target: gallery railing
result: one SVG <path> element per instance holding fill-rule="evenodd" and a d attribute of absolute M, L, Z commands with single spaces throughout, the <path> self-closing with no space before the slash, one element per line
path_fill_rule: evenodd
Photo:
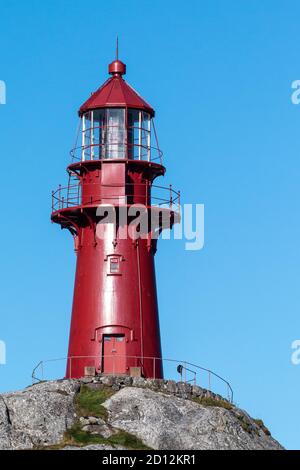
<path fill-rule="evenodd" d="M 215 389 L 218 388 L 218 392 L 224 396 L 232 403 L 233 401 L 233 390 L 230 383 L 220 375 L 207 368 L 185 361 L 176 360 L 151 357 L 131 356 L 125 356 L 113 355 L 111 356 L 105 355 L 104 358 L 113 358 L 113 363 L 121 358 L 132 359 L 136 366 L 142 365 L 146 361 L 153 363 L 151 368 L 153 377 L 147 377 L 155 380 L 157 377 L 157 372 L 163 365 L 164 369 L 172 367 L 169 371 L 171 376 L 175 371 L 180 374 L 181 381 L 185 383 L 191 383 L 215 392 Z M 72 370 L 76 361 L 77 360 L 89 359 L 89 366 L 93 361 L 96 371 L 100 360 L 103 356 L 71 356 L 71 357 L 43 360 L 38 363 L 34 368 L 32 374 L 32 383 L 35 383 L 51 379 L 47 373 L 47 365 L 59 362 L 68 364 L 69 378 L 72 378 Z M 121 375 L 117 372 L 113 371 L 117 369 L 113 365 L 113 370 L 107 375 Z M 222 390 L 219 389 L 221 385 Z"/>
<path fill-rule="evenodd" d="M 66 208 L 73 208 L 79 206 L 110 203 L 115 199 L 119 198 L 120 200 L 134 198 L 138 198 L 139 202 L 140 203 L 146 206 L 151 205 L 162 208 L 167 208 L 176 212 L 180 212 L 180 191 L 173 190 L 172 185 L 165 187 L 163 186 L 153 185 L 149 188 L 146 184 L 127 183 L 123 193 L 120 193 L 120 189 L 118 186 L 106 185 L 105 188 L 109 187 L 113 188 L 109 196 L 99 193 L 101 189 L 99 185 L 94 184 L 93 196 L 87 197 L 82 195 L 82 189 L 80 184 L 76 183 L 65 187 L 59 186 L 57 190 L 52 192 L 52 212 Z M 134 190 L 138 192 L 136 195 L 132 194 Z M 151 195 L 150 197 L 149 190 L 151 188 Z"/>

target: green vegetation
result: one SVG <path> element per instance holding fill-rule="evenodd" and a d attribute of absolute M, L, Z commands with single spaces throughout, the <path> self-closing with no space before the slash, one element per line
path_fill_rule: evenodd
<path fill-rule="evenodd" d="M 240 421 L 242 429 L 249 434 L 251 434 L 254 429 L 251 423 L 245 416 L 241 415 L 236 415 L 237 419 Z"/>
<path fill-rule="evenodd" d="M 80 390 L 80 392 L 76 395 L 75 402 L 76 412 L 78 416 L 92 416 L 99 417 L 103 419 L 107 419 L 107 410 L 101 405 L 115 393 L 111 388 L 103 386 L 103 388 L 99 389 L 93 390 L 89 388 L 85 385 L 83 385 Z"/>
<path fill-rule="evenodd" d="M 108 438 L 105 438 L 100 435 L 90 433 L 83 430 L 79 418 L 70 429 L 66 431 L 63 442 L 55 446 L 47 447 L 50 448 L 62 448 L 67 445 L 71 445 L 80 447 L 92 444 L 105 444 L 114 447 L 119 445 L 132 450 L 146 450 L 150 448 L 146 446 L 138 438 L 124 431 L 120 431 Z M 94 390 L 83 384 L 75 398 L 75 407 L 78 418 L 92 416 L 101 418 L 107 421 L 107 410 L 101 405 L 115 393 L 110 387 L 103 386 Z"/>
<path fill-rule="evenodd" d="M 83 431 L 77 421 L 74 426 L 65 433 L 65 437 L 62 446 L 70 445 L 82 447 L 91 444 L 104 444 L 109 445 L 113 447 L 118 446 L 122 446 L 128 449 L 135 450 L 146 450 L 150 447 L 145 446 L 142 441 L 137 438 L 129 433 L 123 431 L 119 431 L 115 434 L 108 438 L 104 438 L 99 435 L 95 435 L 88 432 Z"/>
<path fill-rule="evenodd" d="M 255 422 L 260 429 L 262 429 L 262 430 L 267 436 L 271 436 L 271 432 L 269 430 L 265 425 L 263 421 L 260 419 L 254 419 L 253 421 Z"/>
<path fill-rule="evenodd" d="M 118 445 L 134 450 L 148 450 L 151 448 L 146 446 L 143 442 L 133 435 L 124 431 L 119 431 L 118 433 L 110 437 L 108 440 L 112 445 Z"/>
<path fill-rule="evenodd" d="M 212 397 L 198 397 L 191 399 L 195 402 L 204 406 L 222 407 L 228 410 L 230 410 L 234 407 L 228 401 L 224 400 L 218 400 Z"/>

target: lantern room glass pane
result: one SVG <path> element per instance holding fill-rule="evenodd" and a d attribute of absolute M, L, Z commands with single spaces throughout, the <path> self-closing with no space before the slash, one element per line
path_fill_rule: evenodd
<path fill-rule="evenodd" d="M 128 128 L 127 134 L 128 142 L 128 158 L 143 160 L 150 160 L 150 152 L 151 140 L 150 132 L 151 118 L 149 114 L 139 110 L 129 109 L 128 112 L 127 126 Z"/>
<path fill-rule="evenodd" d="M 126 154 L 125 149 L 125 109 L 110 108 L 106 110 L 106 120 L 104 128 L 104 151 L 103 158 L 112 159 L 121 159 L 125 158 Z"/>
<path fill-rule="evenodd" d="M 140 132 L 139 127 L 140 111 L 132 109 L 128 109 L 127 127 L 127 131 L 128 153 L 128 158 L 133 159 L 137 159 L 139 154 L 139 143 L 140 137 L 139 139 Z"/>
<path fill-rule="evenodd" d="M 142 154 L 141 158 L 144 160 L 150 160 L 150 121 L 150 116 L 148 113 L 142 112 L 141 127 L 141 145 L 142 151 L 141 149 Z"/>
<path fill-rule="evenodd" d="M 83 116 L 82 127 L 82 160 L 89 160 L 91 157 L 91 126 L 92 112 L 88 112 Z"/>
<path fill-rule="evenodd" d="M 93 110 L 93 117 L 92 122 L 93 126 L 92 133 L 93 131 L 92 138 L 92 150 L 91 148 L 92 159 L 98 160 L 102 158 L 103 149 L 104 145 L 104 134 L 105 116 L 105 112 L 104 108 L 99 110 Z"/>

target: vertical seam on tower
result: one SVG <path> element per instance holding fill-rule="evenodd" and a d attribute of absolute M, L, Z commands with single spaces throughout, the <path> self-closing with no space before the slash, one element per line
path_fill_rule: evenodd
<path fill-rule="evenodd" d="M 142 364 L 144 364 L 144 356 L 143 337 L 143 317 L 142 298 L 142 290 L 141 279 L 140 260 L 139 241 L 138 239 L 137 241 L 137 262 L 138 272 L 139 292 L 139 300 L 140 320 L 140 324 L 141 344 L 141 354 Z"/>

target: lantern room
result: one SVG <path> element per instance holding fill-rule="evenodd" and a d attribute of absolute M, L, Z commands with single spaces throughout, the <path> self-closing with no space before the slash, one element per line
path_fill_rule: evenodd
<path fill-rule="evenodd" d="M 151 161 L 153 152 L 158 150 L 156 141 L 155 149 L 151 145 L 151 133 L 153 126 L 152 119 L 149 113 L 141 110 L 124 108 L 104 108 L 86 112 L 82 115 L 81 130 L 81 160 L 122 159 L 134 159 Z"/>
<path fill-rule="evenodd" d="M 109 72 L 112 76 L 80 107 L 79 114 L 81 121 L 81 141 L 73 152 L 74 159 L 83 161 L 90 160 L 124 159 L 152 161 L 157 160 L 161 163 L 161 153 L 158 143 L 154 123 L 154 110 L 122 77 L 126 70 L 126 66 L 120 60 L 116 60 L 109 65 Z"/>

